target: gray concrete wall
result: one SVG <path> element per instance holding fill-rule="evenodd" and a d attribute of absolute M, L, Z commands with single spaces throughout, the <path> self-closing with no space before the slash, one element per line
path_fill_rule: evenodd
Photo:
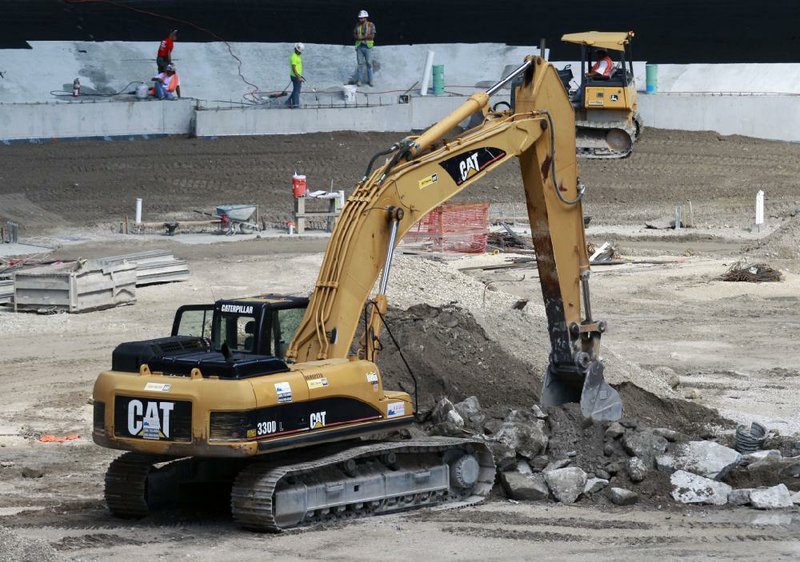
<path fill-rule="evenodd" d="M 49 104 L 43 103 L 21 104 L 0 104 L 0 142 L 23 140 L 37 140 L 106 137 L 152 136 L 186 134 L 192 131 L 196 102 L 190 100 L 170 101 L 118 101 L 84 102 L 69 104 Z"/>
<path fill-rule="evenodd" d="M 303 108 L 293 110 L 257 107 L 244 107 L 203 109 L 197 110 L 195 134 L 200 137 L 249 135 L 266 135 L 299 134 L 313 132 L 353 131 L 403 132 L 426 129 L 463 103 L 468 98 L 455 96 L 429 97 L 412 97 L 408 103 L 379 106 Z M 500 95 L 495 102 L 509 97 Z"/>
<path fill-rule="evenodd" d="M 639 108 L 646 127 L 698 131 L 714 131 L 724 135 L 740 135 L 766 139 L 789 141 L 796 142 L 800 141 L 800 95 L 718 95 L 688 94 L 651 94 L 639 96 Z"/>

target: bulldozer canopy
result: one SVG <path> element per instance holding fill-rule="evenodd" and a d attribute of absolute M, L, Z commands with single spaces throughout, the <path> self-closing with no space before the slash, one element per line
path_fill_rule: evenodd
<path fill-rule="evenodd" d="M 624 51 L 625 45 L 629 43 L 634 36 L 634 31 L 622 32 L 603 32 L 591 31 L 589 32 L 566 34 L 561 37 L 562 41 L 570 43 L 588 46 L 594 48 L 616 51 Z"/>

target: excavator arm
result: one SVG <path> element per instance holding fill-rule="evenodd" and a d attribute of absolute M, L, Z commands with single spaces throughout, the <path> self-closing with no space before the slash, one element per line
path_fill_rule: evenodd
<path fill-rule="evenodd" d="M 598 347 L 604 323 L 592 320 L 588 289 L 589 268 L 584 234 L 582 205 L 583 187 L 579 185 L 575 146 L 575 114 L 555 69 L 540 57 L 529 57 L 518 69 L 488 91 L 474 94 L 458 109 L 418 137 L 409 137 L 375 157 L 388 156 L 384 164 L 374 171 L 369 168 L 349 199 L 331 238 L 306 314 L 289 348 L 287 359 L 298 362 L 347 357 L 365 305 L 370 304 L 362 346 L 364 357 L 374 362 L 381 315 L 386 311 L 386 292 L 394 246 L 413 226 L 429 212 L 515 156 L 519 161 L 549 328 L 552 351 L 542 393 L 542 404 L 551 405 L 580 401 L 584 416 L 596 419 L 619 419 L 623 408 L 617 392 L 604 381 Z M 513 79 L 512 109 L 504 112 L 488 111 L 489 96 Z M 455 126 L 474 115 L 482 116 L 482 124 L 449 141 L 443 136 Z M 369 298 L 381 271 L 382 275 L 376 298 Z"/>

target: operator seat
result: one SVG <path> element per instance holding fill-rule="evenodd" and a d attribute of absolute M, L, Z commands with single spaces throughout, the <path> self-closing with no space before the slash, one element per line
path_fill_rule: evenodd
<path fill-rule="evenodd" d="M 254 352 L 254 339 L 255 321 L 251 320 L 246 323 L 244 329 L 246 334 L 249 334 L 245 338 L 243 343 L 243 347 L 244 351 L 249 352 Z"/>

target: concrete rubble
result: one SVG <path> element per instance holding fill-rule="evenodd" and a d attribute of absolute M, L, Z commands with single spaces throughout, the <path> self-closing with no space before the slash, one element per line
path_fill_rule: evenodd
<path fill-rule="evenodd" d="M 784 483 L 779 485 L 764 489 L 760 489 L 752 490 L 750 494 L 750 502 L 752 506 L 758 509 L 771 509 L 788 508 L 793 506 L 792 496 Z"/>
<path fill-rule="evenodd" d="M 686 504 L 701 504 L 724 505 L 728 502 L 728 495 L 731 491 L 732 487 L 724 483 L 682 470 L 677 470 L 672 474 L 670 479 L 673 489 L 671 494 L 674 500 Z"/>
<path fill-rule="evenodd" d="M 638 432 L 629 432 L 624 435 L 622 443 L 625 450 L 628 454 L 640 458 L 646 467 L 654 467 L 656 457 L 662 454 L 667 450 L 668 442 L 665 438 L 650 430 Z"/>
<path fill-rule="evenodd" d="M 587 480 L 587 475 L 582 469 L 575 467 L 568 467 L 549 471 L 544 473 L 544 477 L 555 499 L 560 502 L 565 504 L 574 503 L 583 492 L 585 488 Z"/>
<path fill-rule="evenodd" d="M 693 441 L 679 445 L 671 453 L 658 456 L 656 460 L 658 469 L 665 472 L 672 472 L 678 470 L 688 471 L 709 478 L 720 480 L 725 477 L 729 471 L 742 462 L 742 455 L 734 450 L 712 441 Z"/>
<path fill-rule="evenodd" d="M 623 506 L 628 505 L 632 505 L 638 502 L 639 496 L 634 492 L 626 489 L 615 487 L 610 488 L 609 498 L 613 504 Z"/>
<path fill-rule="evenodd" d="M 525 420 L 520 411 L 512 411 L 498 432 L 493 439 L 513 448 L 520 456 L 531 459 L 544 452 L 547 446 L 548 440 L 544 430 L 544 422 L 540 420 Z"/>
<path fill-rule="evenodd" d="M 593 478 L 588 478 L 583 492 L 585 494 L 593 494 L 599 492 L 609 485 L 609 480 L 607 479 L 592 477 Z"/>
<path fill-rule="evenodd" d="M 631 457 L 627 462 L 627 472 L 632 482 L 641 482 L 646 478 L 649 471 L 648 467 L 643 460 L 638 457 Z"/>
<path fill-rule="evenodd" d="M 526 475 L 516 471 L 500 472 L 500 482 L 504 490 L 509 498 L 520 501 L 534 501 L 545 500 L 549 498 L 550 492 L 544 476 L 540 473 Z"/>
<path fill-rule="evenodd" d="M 736 506 L 745 506 L 750 504 L 751 498 L 751 493 L 755 490 L 752 488 L 744 488 L 740 489 L 735 489 L 730 491 L 728 495 L 728 504 Z"/>
<path fill-rule="evenodd" d="M 574 418 L 563 418 L 557 409 L 545 411 L 539 406 L 506 410 L 502 418 L 483 410 L 477 398 L 472 396 L 456 404 L 445 398 L 440 399 L 431 412 L 432 432 L 447 435 L 472 435 L 486 442 L 493 454 L 499 473 L 499 481 L 508 498 L 519 501 L 536 501 L 553 500 L 570 505 L 582 498 L 593 501 L 603 498 L 616 505 L 631 505 L 640 501 L 641 497 L 652 498 L 654 489 L 680 503 L 743 506 L 764 509 L 786 508 L 800 501 L 800 492 L 793 492 L 780 479 L 790 483 L 800 471 L 800 458 L 782 456 L 779 449 L 757 451 L 745 456 L 712 440 L 689 441 L 683 433 L 664 427 L 646 428 L 633 418 L 596 426 L 594 450 L 599 457 L 586 457 L 586 450 L 574 449 L 578 442 L 571 431 L 562 434 L 564 422 L 577 423 L 583 430 L 594 425 Z"/>

